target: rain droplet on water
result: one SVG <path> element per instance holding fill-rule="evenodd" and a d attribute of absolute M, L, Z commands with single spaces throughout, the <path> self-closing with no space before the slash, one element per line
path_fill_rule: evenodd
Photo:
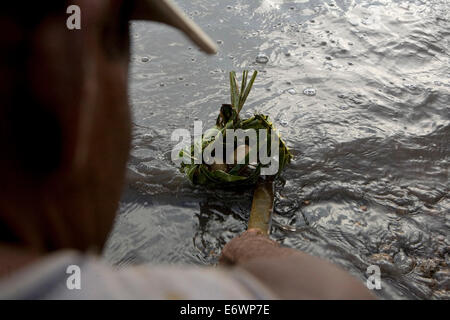
<path fill-rule="evenodd" d="M 355 19 L 350 19 L 348 22 L 353 26 L 358 26 L 359 24 L 357 20 Z"/>
<path fill-rule="evenodd" d="M 268 56 L 264 54 L 258 54 L 256 58 L 256 62 L 262 64 L 266 64 L 269 60 Z"/>
<path fill-rule="evenodd" d="M 406 85 L 404 86 L 411 90 L 415 90 L 417 88 L 416 85 L 409 83 L 403 85 Z"/>
<path fill-rule="evenodd" d="M 316 94 L 316 89 L 312 88 L 306 88 L 303 92 L 304 95 L 309 96 L 315 96 Z"/>
<path fill-rule="evenodd" d="M 288 93 L 292 95 L 295 95 L 297 93 L 295 89 L 293 88 L 291 88 L 287 90 Z"/>

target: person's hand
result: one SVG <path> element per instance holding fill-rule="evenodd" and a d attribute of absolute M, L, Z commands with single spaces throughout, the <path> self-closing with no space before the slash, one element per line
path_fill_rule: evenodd
<path fill-rule="evenodd" d="M 261 231 L 257 229 L 251 229 L 246 231 L 226 244 L 222 251 L 219 263 L 225 265 L 231 265 L 249 260 L 255 258 L 279 256 L 289 254 L 289 252 L 286 252 L 285 248 L 281 248 L 279 244 L 271 239 Z"/>
<path fill-rule="evenodd" d="M 278 297 L 284 299 L 373 299 L 374 297 L 366 287 L 359 281 L 340 268 L 324 260 L 294 249 L 282 247 L 262 232 L 255 229 L 250 229 L 232 240 L 223 248 L 219 263 L 225 266 L 233 265 L 250 273 L 274 293 Z"/>

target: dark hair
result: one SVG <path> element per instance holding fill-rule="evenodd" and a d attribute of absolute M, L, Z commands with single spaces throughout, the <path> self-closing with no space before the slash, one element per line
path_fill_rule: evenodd
<path fill-rule="evenodd" d="M 66 9 L 66 0 L 53 1 L 31 1 L 25 3 L 17 1 L 2 1 L 0 5 L 0 32 L 2 39 L 10 39 L 0 43 L 0 73 L 0 81 L 7 82 L 9 86 L 0 91 L 0 147 L 2 151 L 2 157 L 9 157 L 8 163 L 14 167 L 36 178 L 47 174 L 57 168 L 61 160 L 61 145 L 62 141 L 60 123 L 53 114 L 35 98 L 27 71 L 29 58 L 32 51 L 32 41 L 35 28 L 48 16 L 64 14 Z M 11 31 L 9 26 L 13 26 L 15 34 L 10 36 Z"/>
<path fill-rule="evenodd" d="M 18 23 L 24 26 L 28 27 L 32 27 L 41 21 L 47 16 L 52 14 L 56 14 L 65 12 L 67 5 L 67 1 L 63 0 L 49 0 L 45 1 L 31 1 L 27 2 L 15 1 L 0 1 L 0 18 L 8 17 L 14 19 Z"/>

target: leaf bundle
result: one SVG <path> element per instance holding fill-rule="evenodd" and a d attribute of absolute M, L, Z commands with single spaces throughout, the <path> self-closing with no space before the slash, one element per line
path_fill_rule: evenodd
<path fill-rule="evenodd" d="M 213 132 L 220 133 L 211 135 L 203 134 L 201 139 L 196 140 L 187 150 L 183 150 L 179 153 L 180 158 L 189 159 L 188 163 L 182 163 L 180 170 L 184 173 L 193 184 L 205 185 L 217 187 L 226 187 L 247 186 L 256 184 L 261 174 L 261 170 L 264 166 L 259 160 L 255 163 L 249 163 L 249 159 L 248 152 L 245 156 L 245 163 L 224 164 L 220 163 L 214 163 L 209 165 L 205 163 L 195 164 L 195 148 L 201 149 L 202 155 L 205 148 L 211 147 L 218 137 L 222 136 L 225 142 L 227 129 L 240 129 L 244 130 L 251 129 L 256 130 L 259 150 L 259 130 L 263 129 L 267 130 L 267 143 L 268 153 L 270 157 L 270 148 L 271 134 L 276 134 L 279 142 L 279 168 L 276 176 L 278 176 L 292 159 L 292 155 L 281 138 L 280 138 L 268 116 L 261 114 L 257 114 L 247 119 L 240 119 L 239 115 L 248 97 L 258 73 L 255 71 L 248 82 L 248 76 L 249 72 L 245 70 L 242 77 L 241 85 L 239 87 L 235 72 L 230 72 L 230 81 L 231 103 L 222 105 Z M 226 143 L 223 143 L 225 151 Z"/>

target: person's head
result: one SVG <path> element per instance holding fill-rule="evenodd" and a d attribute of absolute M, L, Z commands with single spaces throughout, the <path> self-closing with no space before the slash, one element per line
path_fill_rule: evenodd
<path fill-rule="evenodd" d="M 63 248 L 83 249 L 102 248 L 113 222 L 122 188 L 130 142 L 130 115 L 127 92 L 129 49 L 129 21 L 134 18 L 165 22 L 183 30 L 207 51 L 214 52 L 214 46 L 194 27 L 164 0 L 80 0 L 73 2 L 81 8 L 81 30 L 69 30 L 65 24 L 70 15 L 66 11 L 72 1 L 26 2 L 20 4 L 0 4 L 0 160 L 0 241 L 23 246 L 43 252 Z"/>

